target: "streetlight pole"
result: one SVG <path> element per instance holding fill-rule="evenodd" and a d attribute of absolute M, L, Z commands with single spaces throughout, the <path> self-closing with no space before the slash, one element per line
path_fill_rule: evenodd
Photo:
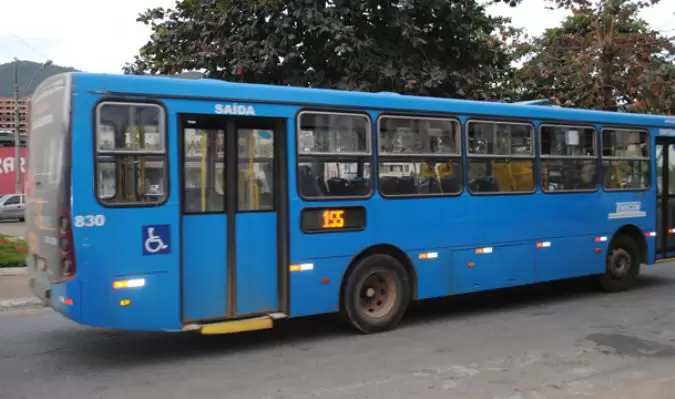
<path fill-rule="evenodd" d="M 14 111 L 15 127 L 14 131 L 15 149 L 15 160 L 14 164 L 15 176 L 15 193 L 22 193 L 21 178 L 20 135 L 20 94 L 18 76 L 18 67 L 19 61 L 15 57 L 14 62 Z"/>
<path fill-rule="evenodd" d="M 18 76 L 18 68 L 19 60 L 14 57 L 14 107 L 15 127 L 14 131 L 15 149 L 15 160 L 14 164 L 15 174 L 15 193 L 22 193 L 22 187 L 21 165 L 20 142 L 20 92 Z M 51 65 L 52 61 L 50 60 L 46 60 L 35 73 L 26 88 L 26 92 L 28 92 L 38 74 L 47 66 Z"/>

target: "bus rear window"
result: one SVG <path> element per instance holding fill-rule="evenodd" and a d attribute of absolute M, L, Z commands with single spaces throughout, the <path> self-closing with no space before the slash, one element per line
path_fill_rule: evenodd
<path fill-rule="evenodd" d="M 62 97 L 57 97 L 55 102 L 53 97 L 45 96 L 40 96 L 34 104 L 31 119 L 31 131 L 29 137 L 28 155 L 30 161 L 28 189 L 34 184 L 42 190 L 57 190 L 62 178 L 66 140 L 66 134 L 62 126 L 62 105 L 56 101 L 62 101 Z"/>

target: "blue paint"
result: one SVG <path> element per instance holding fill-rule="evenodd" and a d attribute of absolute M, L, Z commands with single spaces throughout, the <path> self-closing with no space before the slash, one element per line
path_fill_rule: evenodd
<path fill-rule="evenodd" d="M 276 214 L 272 212 L 253 212 L 236 214 L 236 274 L 237 314 L 268 312 L 276 311 L 278 305 L 278 286 L 276 228 Z"/>
<path fill-rule="evenodd" d="M 458 250 L 453 253 L 451 278 L 453 289 L 453 293 L 457 294 L 475 292 L 507 287 L 529 284 L 534 282 L 534 264 L 532 248 L 525 244 L 517 244 L 513 243 L 508 245 L 490 246 Z M 482 249 L 482 253 L 476 251 Z"/>
<path fill-rule="evenodd" d="M 418 293 L 417 298 L 424 299 L 436 298 L 446 296 L 451 292 L 450 276 L 451 270 L 451 248 L 431 248 L 424 251 L 414 250 L 416 251 L 408 251 L 407 255 L 411 260 L 417 273 L 418 288 Z M 433 252 L 437 254 L 437 258 L 427 259 L 419 259 L 419 254 Z"/>
<path fill-rule="evenodd" d="M 535 254 L 537 281 L 543 282 L 566 278 L 578 277 L 594 273 L 602 273 L 605 267 L 604 262 L 607 246 L 607 242 L 595 242 L 595 235 L 583 235 L 579 236 L 552 238 L 549 242 L 551 246 L 536 249 Z M 595 248 L 601 248 L 602 252 L 595 252 Z"/>
<path fill-rule="evenodd" d="M 185 320 L 195 320 L 215 318 L 225 318 L 227 309 L 227 253 L 226 248 L 227 236 L 226 229 L 227 223 L 226 216 L 221 214 L 205 215 L 187 215 L 183 217 L 183 242 L 182 246 L 183 268 L 183 315 Z"/>
<path fill-rule="evenodd" d="M 177 330 L 178 326 L 175 322 L 175 314 L 176 308 L 172 306 L 167 306 L 167 302 L 173 302 L 168 298 L 164 297 L 163 292 L 172 292 L 173 278 L 165 273 L 154 273 L 152 274 L 126 276 L 131 279 L 144 278 L 146 283 L 144 287 L 119 290 L 114 290 L 107 301 L 108 305 L 108 323 L 121 329 L 154 331 L 155 330 Z M 127 300 L 131 303 L 125 307 L 119 304 L 123 300 Z"/>
<path fill-rule="evenodd" d="M 313 263 L 314 270 L 290 273 L 290 303 L 291 307 L 290 316 L 295 317 L 329 313 L 338 311 L 340 285 L 344 271 L 349 265 L 351 257 L 341 257 L 313 259 L 309 258 L 296 258 L 298 263 Z M 328 240 L 333 237 L 334 241 L 340 234 L 326 234 Z M 321 278 L 327 278 L 329 283 L 322 283 Z"/>
<path fill-rule="evenodd" d="M 165 224 L 163 225 L 146 225 L 142 226 L 142 252 L 144 256 L 153 255 L 171 254 L 171 242 L 170 225 Z"/>

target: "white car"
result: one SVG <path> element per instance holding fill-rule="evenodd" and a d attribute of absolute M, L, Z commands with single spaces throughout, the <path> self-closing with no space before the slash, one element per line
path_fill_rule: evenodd
<path fill-rule="evenodd" d="M 25 215 L 25 194 L 7 194 L 0 197 L 0 220 L 11 219 L 19 219 L 20 221 L 24 221 Z"/>

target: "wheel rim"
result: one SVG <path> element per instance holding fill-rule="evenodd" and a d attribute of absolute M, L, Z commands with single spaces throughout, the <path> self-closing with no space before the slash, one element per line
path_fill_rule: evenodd
<path fill-rule="evenodd" d="M 398 295 L 395 273 L 388 271 L 377 271 L 368 275 L 363 282 L 359 291 L 359 310 L 365 317 L 372 318 L 379 318 L 387 316 L 395 306 Z"/>
<path fill-rule="evenodd" d="M 631 267 L 632 261 L 631 257 L 629 253 L 623 249 L 617 249 L 613 251 L 611 256 L 609 260 L 609 271 L 613 279 L 621 279 L 625 277 L 628 273 Z"/>

